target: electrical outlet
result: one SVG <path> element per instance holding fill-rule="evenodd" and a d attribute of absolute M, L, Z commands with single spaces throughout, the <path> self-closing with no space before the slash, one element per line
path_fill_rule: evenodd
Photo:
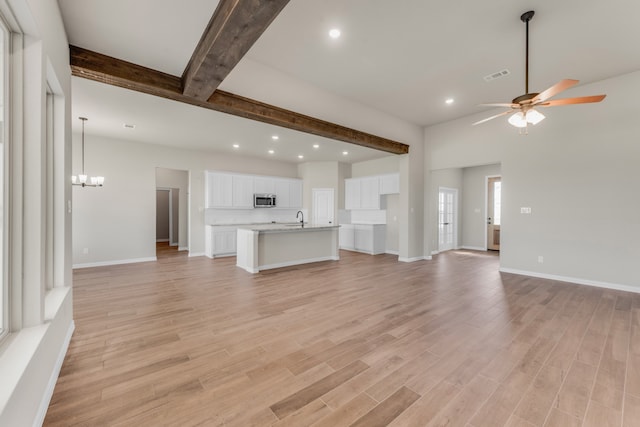
<path fill-rule="evenodd" d="M 544 261 L 544 257 L 541 255 L 539 255 L 538 258 L 538 263 L 543 263 Z"/>
<path fill-rule="evenodd" d="M 531 214 L 531 207 L 521 207 L 520 209 L 520 213 L 523 214 Z"/>

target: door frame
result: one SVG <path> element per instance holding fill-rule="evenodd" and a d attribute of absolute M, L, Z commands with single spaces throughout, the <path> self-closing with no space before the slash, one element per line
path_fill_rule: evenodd
<path fill-rule="evenodd" d="M 174 188 L 166 187 L 156 187 L 156 191 L 168 191 L 169 193 L 169 246 L 178 246 L 179 242 L 175 241 L 174 243 L 173 220 L 174 222 L 173 215 L 173 192 Z M 157 218 L 157 211 L 156 213 L 156 220 Z"/>
<path fill-rule="evenodd" d="M 440 246 L 440 234 L 439 211 L 439 202 L 440 192 L 443 190 L 453 191 L 455 195 L 454 206 L 454 215 L 453 230 L 454 240 L 453 247 L 449 250 L 455 250 L 460 248 L 458 232 L 459 228 L 459 189 L 451 187 L 439 186 L 438 189 L 438 199 L 436 216 L 437 220 L 438 230 L 438 248 L 437 253 L 441 253 Z"/>
<path fill-rule="evenodd" d="M 482 219 L 483 220 L 484 236 L 484 251 L 488 251 L 488 229 L 487 225 L 488 217 L 488 210 L 489 208 L 488 203 L 489 191 L 488 189 L 489 179 L 494 178 L 501 178 L 502 182 L 502 175 L 485 175 L 484 195 L 485 193 L 484 200 L 484 215 Z M 502 226 L 500 231 L 502 232 Z"/>

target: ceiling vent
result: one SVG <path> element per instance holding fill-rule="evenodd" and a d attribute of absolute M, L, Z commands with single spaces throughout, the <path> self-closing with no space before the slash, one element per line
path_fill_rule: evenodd
<path fill-rule="evenodd" d="M 510 74 L 510 72 L 507 68 L 502 70 L 491 74 L 484 77 L 484 80 L 487 82 L 506 76 Z"/>

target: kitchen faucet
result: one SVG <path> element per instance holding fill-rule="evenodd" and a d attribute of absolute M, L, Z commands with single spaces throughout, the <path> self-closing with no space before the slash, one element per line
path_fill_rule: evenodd
<path fill-rule="evenodd" d="M 301 225 L 303 228 L 304 226 L 304 215 L 302 211 L 298 211 L 296 215 L 296 219 L 298 219 L 299 214 L 300 215 L 302 216 Z"/>

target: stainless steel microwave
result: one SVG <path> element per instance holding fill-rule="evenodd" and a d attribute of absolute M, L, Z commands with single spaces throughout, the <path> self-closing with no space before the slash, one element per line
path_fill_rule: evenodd
<path fill-rule="evenodd" d="M 254 208 L 271 208 L 276 207 L 276 194 L 254 194 Z"/>

